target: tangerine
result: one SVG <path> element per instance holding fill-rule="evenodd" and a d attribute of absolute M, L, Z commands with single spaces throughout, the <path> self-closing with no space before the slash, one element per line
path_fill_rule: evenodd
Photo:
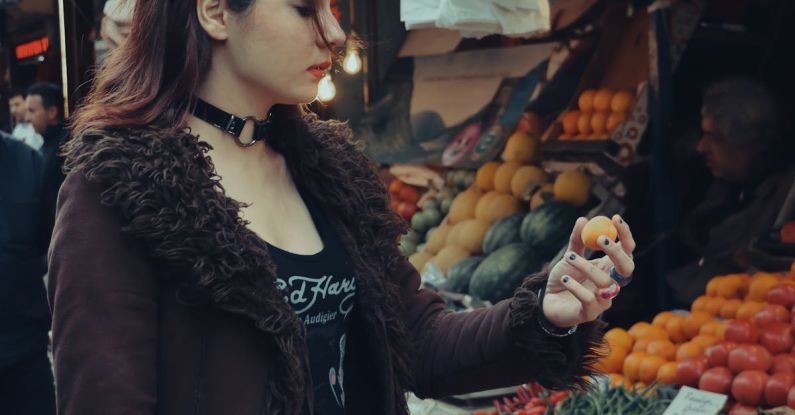
<path fill-rule="evenodd" d="M 651 383 L 655 381 L 657 377 L 658 372 L 660 368 L 663 364 L 667 363 L 667 360 L 659 356 L 650 355 L 642 360 L 639 366 L 638 373 L 639 379 L 643 382 L 647 383 Z"/>
<path fill-rule="evenodd" d="M 646 351 L 649 355 L 662 357 L 666 360 L 670 361 L 675 359 L 677 349 L 675 345 L 669 340 L 654 340 L 649 343 L 646 348 Z"/>
<path fill-rule="evenodd" d="M 610 241 L 614 241 L 618 235 L 617 229 L 610 218 L 603 216 L 596 216 L 588 221 L 582 230 L 581 237 L 584 244 L 589 248 L 593 250 L 602 250 L 603 246 L 597 242 L 600 236 L 606 236 Z"/>
<path fill-rule="evenodd" d="M 565 134 L 570 135 L 576 135 L 578 132 L 577 124 L 581 114 L 579 111 L 567 111 L 563 116 L 561 120 L 563 128 Z"/>
<path fill-rule="evenodd" d="M 675 343 L 680 343 L 686 341 L 688 336 L 684 333 L 683 324 L 684 317 L 680 315 L 676 315 L 671 317 L 666 324 L 666 331 L 668 334 L 670 340 Z"/>
<path fill-rule="evenodd" d="M 736 316 L 739 309 L 742 305 L 743 301 L 737 298 L 733 298 L 726 301 L 722 306 L 719 314 L 721 318 L 730 319 L 734 319 Z"/>
<path fill-rule="evenodd" d="M 581 113 L 577 123 L 578 130 L 581 135 L 589 135 L 591 132 L 591 126 L 590 122 L 591 114 L 589 113 Z"/>
<path fill-rule="evenodd" d="M 585 112 L 589 112 L 593 111 L 594 97 L 596 92 L 591 89 L 587 89 L 580 94 L 578 101 L 578 106 L 581 111 Z"/>
<path fill-rule="evenodd" d="M 648 345 L 655 340 L 647 337 L 640 337 L 634 344 L 632 350 L 632 352 L 646 352 Z"/>
<path fill-rule="evenodd" d="M 705 349 L 712 345 L 716 343 L 721 340 L 717 336 L 704 334 L 700 334 L 691 339 L 691 342 L 696 343 L 700 345 Z"/>
<path fill-rule="evenodd" d="M 615 93 L 612 98 L 610 106 L 611 110 L 615 112 L 624 112 L 628 111 L 631 107 L 634 100 L 634 96 L 631 92 L 622 90 Z"/>
<path fill-rule="evenodd" d="M 652 325 L 659 326 L 664 328 L 667 322 L 674 314 L 673 312 L 669 311 L 662 311 L 656 315 L 652 322 Z"/>
<path fill-rule="evenodd" d="M 706 288 L 706 295 L 710 297 L 714 297 L 718 295 L 718 289 L 723 279 L 723 276 L 715 276 L 708 281 Z"/>
<path fill-rule="evenodd" d="M 707 295 L 702 295 L 694 300 L 691 306 L 691 311 L 704 311 L 705 309 L 706 304 L 710 297 L 706 296 Z"/>
<path fill-rule="evenodd" d="M 608 116 L 606 124 L 606 128 L 609 133 L 613 133 L 613 130 L 628 119 L 628 114 L 625 112 L 613 112 Z"/>
<path fill-rule="evenodd" d="M 632 338 L 636 340 L 643 336 L 646 331 L 652 325 L 647 322 L 639 322 L 630 327 L 628 332 L 632 337 Z"/>
<path fill-rule="evenodd" d="M 709 299 L 705 306 L 705 312 L 712 316 L 718 316 L 723 305 L 726 301 L 726 299 L 721 297 L 714 297 Z"/>
<path fill-rule="evenodd" d="M 633 337 L 625 330 L 621 328 L 612 328 L 605 333 L 604 337 L 607 342 L 613 347 L 620 347 L 626 350 L 630 350 L 632 348 L 634 341 Z"/>
<path fill-rule="evenodd" d="M 766 299 L 767 293 L 772 287 L 779 283 L 780 278 L 773 274 L 765 273 L 756 273 L 751 279 L 749 290 L 746 300 L 757 301 L 763 301 Z"/>
<path fill-rule="evenodd" d="M 757 301 L 745 301 L 739 308 L 735 316 L 735 319 L 742 320 L 750 320 L 765 304 L 761 302 Z"/>
<path fill-rule="evenodd" d="M 590 122 L 591 128 L 594 134 L 598 135 L 603 134 L 608 130 L 607 127 L 608 113 L 601 111 L 593 113 Z"/>
<path fill-rule="evenodd" d="M 619 347 L 610 347 L 608 353 L 601 358 L 600 358 L 594 366 L 594 369 L 601 373 L 620 373 L 622 370 L 624 361 L 629 351 Z"/>
<path fill-rule="evenodd" d="M 701 328 L 704 324 L 712 320 L 712 316 L 706 312 L 702 311 L 694 311 L 696 312 L 691 312 L 691 314 L 685 317 L 683 321 L 683 329 L 684 333 L 688 338 L 692 338 L 698 335 Z"/>
<path fill-rule="evenodd" d="M 633 352 L 625 358 L 623 366 L 623 371 L 624 377 L 632 382 L 635 382 L 639 380 L 639 371 L 641 362 L 648 356 L 646 353 L 640 352 Z"/>
<path fill-rule="evenodd" d="M 606 111 L 610 110 L 611 103 L 614 93 L 611 89 L 606 88 L 602 88 L 595 93 L 593 100 L 593 109 L 596 111 Z"/>
<path fill-rule="evenodd" d="M 660 367 L 657 374 L 657 380 L 662 384 L 671 385 L 675 383 L 676 371 L 678 364 L 674 361 L 670 361 L 672 362 L 667 362 Z"/>
<path fill-rule="evenodd" d="M 704 347 L 698 343 L 692 342 L 688 342 L 679 346 L 679 347 L 676 353 L 676 360 L 681 361 L 687 358 L 694 357 L 699 357 L 703 355 L 704 351 Z"/>

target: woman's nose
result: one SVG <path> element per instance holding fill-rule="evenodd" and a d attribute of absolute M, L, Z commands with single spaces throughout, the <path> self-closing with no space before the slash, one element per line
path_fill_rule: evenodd
<path fill-rule="evenodd" d="M 347 36 L 334 16 L 330 11 L 325 11 L 319 16 L 322 23 L 322 29 L 324 32 L 325 37 L 331 47 L 340 47 L 344 45 L 347 39 Z M 326 47 L 322 38 L 319 41 L 322 47 Z"/>

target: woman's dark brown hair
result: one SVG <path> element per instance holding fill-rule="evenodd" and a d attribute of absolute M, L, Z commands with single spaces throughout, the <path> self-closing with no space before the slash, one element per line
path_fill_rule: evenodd
<path fill-rule="evenodd" d="M 80 136 L 87 132 L 117 127 L 153 125 L 165 128 L 182 127 L 189 102 L 210 65 L 211 55 L 211 40 L 198 21 L 195 0 L 137 0 L 130 35 L 120 48 L 114 51 L 97 73 L 94 83 L 82 106 L 78 108 L 72 120 L 72 132 L 75 137 Z M 326 38 L 318 12 L 322 0 L 308 0 L 304 6 L 310 9 L 315 26 L 330 50 L 335 51 Z M 303 114 L 299 106 L 278 106 L 271 111 L 276 118 L 290 118 Z M 257 0 L 226 0 L 228 8 L 237 13 L 246 13 Z"/>

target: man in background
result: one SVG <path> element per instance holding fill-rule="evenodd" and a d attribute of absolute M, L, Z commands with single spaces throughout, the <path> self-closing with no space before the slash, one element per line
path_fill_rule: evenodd
<path fill-rule="evenodd" d="M 40 134 L 36 133 L 32 125 L 26 121 L 27 106 L 26 105 L 26 93 L 21 89 L 13 89 L 8 100 L 13 124 L 12 137 L 28 145 L 34 149 L 39 150 L 43 143 L 43 139 Z"/>
<path fill-rule="evenodd" d="M 40 220 L 38 213 L 40 208 L 42 167 L 40 153 L 5 134 L 0 131 L 0 413 L 26 415 L 55 415 L 53 376 L 47 353 L 50 316 L 43 279 L 45 271 L 45 248 L 38 239 Z"/>
<path fill-rule="evenodd" d="M 28 88 L 26 101 L 27 109 L 26 120 L 33 125 L 36 132 L 42 135 L 44 142 L 41 149 L 43 169 L 42 206 L 41 214 L 42 228 L 41 238 L 43 243 L 48 246 L 54 222 L 58 191 L 65 178 L 62 170 L 64 159 L 60 154 L 61 146 L 68 140 L 68 131 L 63 121 L 64 101 L 62 90 L 59 86 L 49 83 L 37 83 Z"/>
<path fill-rule="evenodd" d="M 795 165 L 792 161 L 793 137 L 783 133 L 778 109 L 772 93 L 760 83 L 749 79 L 733 78 L 714 83 L 705 91 L 702 106 L 702 135 L 696 150 L 702 155 L 714 179 L 701 202 L 688 214 L 678 234 L 678 257 L 684 261 L 666 277 L 678 306 L 688 305 L 698 296 L 703 294 L 708 280 L 714 276 L 747 271 L 751 264 L 748 248 L 753 240 L 771 231 L 795 178 Z"/>

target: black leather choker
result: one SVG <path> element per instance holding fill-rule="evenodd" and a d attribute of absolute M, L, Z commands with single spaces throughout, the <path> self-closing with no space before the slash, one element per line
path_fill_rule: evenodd
<path fill-rule="evenodd" d="M 258 141 L 264 141 L 270 145 L 269 140 L 272 124 L 270 118 L 263 120 L 257 120 L 254 116 L 239 117 L 233 114 L 228 113 L 213 105 L 199 98 L 195 98 L 194 104 L 191 112 L 196 117 L 233 136 L 237 144 L 242 147 L 249 147 L 254 145 Z M 240 138 L 243 129 L 248 121 L 254 121 L 254 130 L 250 142 L 242 142 Z"/>

